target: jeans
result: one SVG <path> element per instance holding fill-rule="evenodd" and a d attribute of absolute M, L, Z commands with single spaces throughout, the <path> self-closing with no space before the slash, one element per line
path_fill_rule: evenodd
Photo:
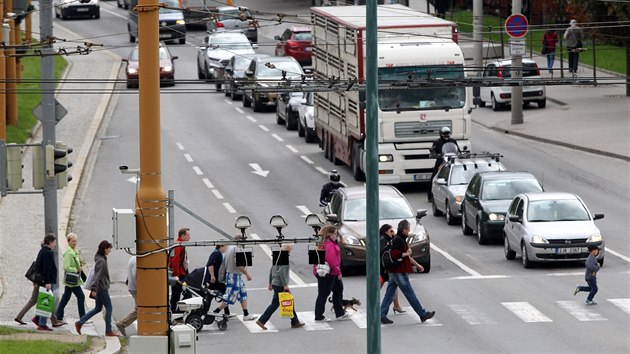
<path fill-rule="evenodd" d="M 580 286 L 578 287 L 579 291 L 588 292 L 587 301 L 592 301 L 594 297 L 598 291 L 597 281 L 596 278 L 586 279 L 588 286 Z"/>
<path fill-rule="evenodd" d="M 63 320 L 64 316 L 64 311 L 66 306 L 70 299 L 72 294 L 76 295 L 79 317 L 85 316 L 85 297 L 81 286 L 77 286 L 73 287 L 65 286 L 65 290 L 57 309 L 56 316 L 58 320 Z"/>
<path fill-rule="evenodd" d="M 389 273 L 389 280 L 385 295 L 383 298 L 381 306 L 381 318 L 387 317 L 390 306 L 393 301 L 397 288 L 399 288 L 414 310 L 422 318 L 427 312 L 422 306 L 413 289 L 410 283 L 409 278 L 407 273 Z"/>
<path fill-rule="evenodd" d="M 553 68 L 554 63 L 555 59 L 555 54 L 553 51 L 552 53 L 548 53 L 546 54 L 547 60 L 547 68 L 550 70 L 554 69 Z"/>
<path fill-rule="evenodd" d="M 177 283 L 171 287 L 171 292 L 170 305 L 171 313 L 175 313 L 177 310 L 177 304 L 181 297 L 182 291 L 182 285 L 181 283 L 185 281 L 185 276 L 181 275 L 183 276 L 179 276 L 179 278 L 180 282 Z"/>
<path fill-rule="evenodd" d="M 80 318 L 79 323 L 82 325 L 95 315 L 102 311 L 103 305 L 105 308 L 105 317 L 106 333 L 112 332 L 111 320 L 112 318 L 112 305 L 108 290 L 102 290 L 96 293 L 95 307 L 90 311 Z"/>
<path fill-rule="evenodd" d="M 345 312 L 342 305 L 343 295 L 343 282 L 337 276 L 327 275 L 323 277 L 316 276 L 318 281 L 318 294 L 315 305 L 315 320 L 320 320 L 324 319 L 325 303 L 332 290 L 332 302 L 336 317 L 344 316 Z"/>
<path fill-rule="evenodd" d="M 571 47 L 567 47 L 568 51 L 569 51 L 568 55 L 569 67 L 569 72 L 574 73 L 578 72 L 577 71 L 579 58 L 579 52 L 576 51 L 577 48 Z"/>
<path fill-rule="evenodd" d="M 280 286 L 272 285 L 273 291 L 272 301 L 263 314 L 260 316 L 259 321 L 265 324 L 269 320 L 271 316 L 280 306 L 279 302 L 278 293 L 284 292 L 284 287 Z M 293 316 L 291 319 L 291 324 L 295 324 L 299 323 L 298 317 L 295 311 L 295 300 L 294 305 Z"/>

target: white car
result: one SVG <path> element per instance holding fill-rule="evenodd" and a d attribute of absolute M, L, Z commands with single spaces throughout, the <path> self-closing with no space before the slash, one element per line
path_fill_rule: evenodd
<path fill-rule="evenodd" d="M 494 86 L 490 87 L 482 86 L 480 89 L 480 97 L 479 106 L 485 107 L 486 103 L 490 102 L 494 111 L 499 111 L 505 106 L 511 104 L 511 98 L 512 86 Z M 511 59 L 504 59 L 491 62 L 486 65 L 484 69 L 483 76 L 484 80 L 503 81 L 511 80 Z M 523 93 L 523 103 L 536 102 L 539 108 L 546 108 L 546 89 L 544 85 L 540 85 L 528 86 L 526 85 L 522 87 Z M 539 68 L 534 60 L 522 58 L 523 66 L 522 74 L 524 81 L 535 79 L 542 79 L 540 73 Z"/>
<path fill-rule="evenodd" d="M 304 96 L 298 109 L 298 113 L 299 117 L 298 122 L 298 135 L 301 137 L 305 137 L 305 141 L 308 143 L 317 142 L 317 136 L 315 127 L 314 110 L 314 92 L 307 92 Z"/>
<path fill-rule="evenodd" d="M 54 0 L 54 6 L 55 16 L 64 20 L 70 17 L 88 17 L 98 19 L 100 18 L 100 9 L 99 0 L 91 0 L 86 3 L 81 2 L 77 0 Z"/>
<path fill-rule="evenodd" d="M 215 86 L 217 90 L 221 89 L 224 76 L 224 71 L 225 67 L 234 55 L 251 54 L 255 54 L 254 48 L 244 34 L 233 32 L 216 32 L 210 34 L 204 38 L 204 42 L 197 50 L 197 68 L 198 78 L 208 81 L 215 81 Z"/>
<path fill-rule="evenodd" d="M 570 193 L 559 193 L 543 192 L 541 193 L 527 193 L 516 195 L 508 210 L 503 231 L 505 257 L 509 260 L 513 260 L 518 252 L 522 257 L 522 263 L 525 268 L 530 268 L 536 262 L 585 261 L 589 254 L 588 247 L 593 245 L 602 248 L 597 258 L 601 266 L 604 262 L 604 239 L 594 221 L 605 217 L 602 213 L 591 214 L 585 204 L 577 195 Z"/>

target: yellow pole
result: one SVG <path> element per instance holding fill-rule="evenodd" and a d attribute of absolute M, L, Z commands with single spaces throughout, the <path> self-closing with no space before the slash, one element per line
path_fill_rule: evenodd
<path fill-rule="evenodd" d="M 30 44 L 32 40 L 32 13 L 29 11 L 26 16 L 25 21 L 25 39 L 26 43 Z M 31 9 L 31 0 L 27 0 L 27 9 Z"/>
<path fill-rule="evenodd" d="M 0 49 L 0 140 L 6 140 L 6 112 L 5 79 L 6 67 L 4 51 Z M 0 18 L 4 18 L 4 3 L 3 1 L 1 6 L 0 4 Z M 0 27 L 0 42 L 4 41 L 4 27 Z"/>
<path fill-rule="evenodd" d="M 226 4 L 227 6 L 231 6 L 233 5 L 233 1 L 231 0 L 226 0 Z"/>
<path fill-rule="evenodd" d="M 138 12 L 138 28 L 139 60 L 142 64 L 139 69 L 139 120 L 140 164 L 140 184 L 136 196 L 136 218 L 137 250 L 139 254 L 161 249 L 167 246 L 166 209 L 166 196 L 161 183 L 160 115 L 159 57 L 158 0 L 140 0 L 135 8 Z M 168 332 L 168 310 L 166 273 L 167 259 L 164 251 L 145 257 L 137 257 L 137 300 L 138 334 L 142 336 L 166 336 Z"/>

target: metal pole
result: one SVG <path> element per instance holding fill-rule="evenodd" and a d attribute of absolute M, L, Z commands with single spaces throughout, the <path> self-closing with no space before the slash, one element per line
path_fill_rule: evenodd
<path fill-rule="evenodd" d="M 597 85 L 597 74 L 596 70 L 597 66 L 596 45 L 596 36 L 594 32 L 592 35 L 593 59 L 593 82 L 594 82 L 593 86 L 596 87 Z"/>
<path fill-rule="evenodd" d="M 380 286 L 379 282 L 380 266 L 379 208 L 378 155 L 378 127 L 377 123 L 378 113 L 378 87 L 377 76 L 378 72 L 377 61 L 378 56 L 377 5 L 377 0 L 368 0 L 366 8 L 366 94 L 366 148 L 366 158 L 367 222 L 366 226 L 367 244 L 366 276 L 367 310 L 367 352 L 373 354 L 381 354 L 380 311 Z"/>
<path fill-rule="evenodd" d="M 523 124 L 523 99 L 522 86 L 512 86 L 511 109 L 511 124 Z M 516 81 L 520 81 L 522 78 L 522 56 L 512 54 L 511 77 Z M 522 6 L 522 0 L 513 0 L 512 5 L 513 14 L 520 13 Z"/>
<path fill-rule="evenodd" d="M 483 58 L 483 4 L 482 0 L 473 0 L 473 65 L 475 69 L 475 76 L 482 76 Z M 473 89 L 473 97 L 480 97 L 480 87 L 476 85 Z"/>
<path fill-rule="evenodd" d="M 168 244 L 169 246 L 173 245 L 175 238 L 175 220 L 174 209 L 175 211 L 174 204 L 174 190 L 168 190 L 168 222 L 169 220 L 168 227 L 168 237 L 169 241 Z"/>

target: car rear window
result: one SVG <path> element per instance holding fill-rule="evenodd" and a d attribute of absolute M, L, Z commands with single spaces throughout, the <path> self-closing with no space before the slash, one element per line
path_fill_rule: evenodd
<path fill-rule="evenodd" d="M 533 63 L 524 63 L 523 66 L 523 77 L 529 77 L 536 76 L 540 75 L 538 69 L 537 64 Z M 506 65 L 501 67 L 503 77 L 507 78 L 511 77 L 511 65 Z"/>
<path fill-rule="evenodd" d="M 528 207 L 528 221 L 535 222 L 575 221 L 586 221 L 590 220 L 590 216 L 582 204 L 577 200 L 540 200 L 538 201 L 532 201 Z"/>
<path fill-rule="evenodd" d="M 542 188 L 536 179 L 525 179 L 495 180 L 486 181 L 483 186 L 481 200 L 512 200 L 517 194 L 533 192 L 541 192 Z"/>
<path fill-rule="evenodd" d="M 312 39 L 312 34 L 309 30 L 309 32 L 294 32 L 293 37 L 292 39 L 298 41 L 311 41 Z"/>

